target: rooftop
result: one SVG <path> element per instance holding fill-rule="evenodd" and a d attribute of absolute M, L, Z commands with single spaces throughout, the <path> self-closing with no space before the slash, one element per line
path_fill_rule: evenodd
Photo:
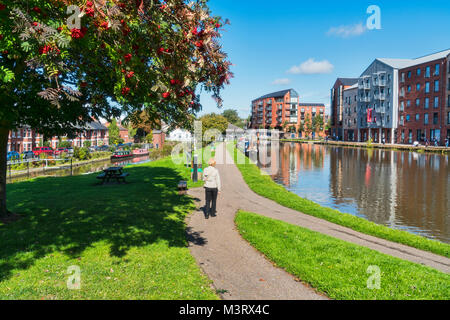
<path fill-rule="evenodd" d="M 445 58 L 450 55 L 450 49 L 448 49 L 439 52 L 413 59 L 400 59 L 380 58 L 376 59 L 396 69 L 402 69 L 429 62 Z"/>
<path fill-rule="evenodd" d="M 298 97 L 299 95 L 295 90 L 291 88 L 291 89 L 284 90 L 268 94 L 260 97 L 252 101 L 255 101 L 268 98 L 276 98 L 283 97 L 289 92 L 291 92 L 291 97 Z"/>

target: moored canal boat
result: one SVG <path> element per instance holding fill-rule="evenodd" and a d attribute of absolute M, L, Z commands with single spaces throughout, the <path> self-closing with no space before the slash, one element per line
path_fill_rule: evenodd
<path fill-rule="evenodd" d="M 145 149 L 137 149 L 133 150 L 133 156 L 138 156 L 149 155 L 149 150 Z"/>
<path fill-rule="evenodd" d="M 115 151 L 113 155 L 111 156 L 111 160 L 117 160 L 134 157 L 133 153 L 131 151 L 127 150 L 118 150 L 120 151 Z"/>

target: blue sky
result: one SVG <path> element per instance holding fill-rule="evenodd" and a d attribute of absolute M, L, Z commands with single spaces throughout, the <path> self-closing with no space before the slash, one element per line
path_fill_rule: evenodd
<path fill-rule="evenodd" d="M 401 0 L 389 1 L 320 1 L 282 0 L 277 2 L 265 0 L 210 0 L 209 5 L 214 15 L 230 19 L 231 25 L 226 26 L 221 42 L 233 65 L 232 70 L 235 75 L 230 85 L 223 91 L 224 109 L 237 109 L 241 117 L 249 116 L 251 100 L 268 93 L 285 89 L 294 88 L 299 92 L 301 102 L 312 102 L 330 104 L 330 89 L 337 77 L 358 77 L 375 58 L 414 58 L 450 48 L 450 0 L 405 1 Z M 366 12 L 369 5 L 377 5 L 381 10 L 381 30 L 367 30 L 366 22 L 370 15 Z M 202 114 L 220 111 L 208 94 L 203 94 L 201 100 L 203 107 Z"/>

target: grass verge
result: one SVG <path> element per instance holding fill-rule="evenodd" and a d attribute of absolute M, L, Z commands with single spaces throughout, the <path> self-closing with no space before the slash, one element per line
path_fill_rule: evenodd
<path fill-rule="evenodd" d="M 405 231 L 392 229 L 355 216 L 322 206 L 309 200 L 302 198 L 295 194 L 290 192 L 283 187 L 274 182 L 269 176 L 261 174 L 261 170 L 230 143 L 227 147 L 248 186 L 256 193 L 289 208 L 347 227 L 360 232 L 427 251 L 435 253 L 446 257 L 450 257 L 450 245 L 415 235 Z"/>
<path fill-rule="evenodd" d="M 376 251 L 280 221 L 268 218 L 252 213 L 240 211 L 234 219 L 241 235 L 252 245 L 278 266 L 284 269 L 333 299 L 358 300 L 406 300 L 411 299 L 450 300 L 450 275 L 441 272 L 434 269 L 380 253 Z M 377 267 L 380 271 L 379 289 L 377 289 L 376 276 L 373 272 Z"/>
<path fill-rule="evenodd" d="M 189 181 L 190 169 L 173 163 L 169 157 L 153 162 L 124 168 L 130 175 L 126 184 L 99 185 L 95 174 L 70 177 L 38 178 L 24 182 L 8 185 L 8 204 L 11 211 L 21 214 L 24 218 L 14 223 L 0 226 L 0 299 L 165 299 L 169 300 L 186 299 L 219 299 L 210 286 L 210 281 L 203 275 L 187 247 L 185 217 L 196 208 L 191 198 L 178 194 L 177 185 L 180 180 L 187 180 L 189 187 L 201 186 L 202 182 L 194 184 Z M 81 271 L 81 290 L 71 290 L 67 288 L 69 266 L 78 266 Z"/>

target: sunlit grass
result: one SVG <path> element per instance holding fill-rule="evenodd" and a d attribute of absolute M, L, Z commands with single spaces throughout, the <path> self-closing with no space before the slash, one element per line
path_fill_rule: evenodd
<path fill-rule="evenodd" d="M 195 184 L 189 181 L 190 168 L 174 164 L 169 158 L 149 163 L 124 168 L 130 175 L 127 179 L 127 184 L 113 184 L 100 186 L 95 174 L 60 178 L 38 178 L 25 182 L 8 185 L 8 203 L 10 210 L 23 215 L 22 219 L 14 223 L 0 226 L 0 299 L 218 299 L 210 286 L 210 282 L 201 272 L 187 247 L 185 217 L 196 208 L 192 199 L 178 194 L 177 185 L 180 180 L 187 180 L 189 187 L 202 186 L 202 181 Z M 73 264 L 81 268 L 81 290 L 69 290 L 66 284 L 68 277 L 67 268 Z"/>
<path fill-rule="evenodd" d="M 333 299 L 370 299 L 381 299 L 385 300 L 398 299 L 404 300 L 411 299 L 450 300 L 450 275 L 438 271 L 434 269 L 380 253 L 376 251 L 290 224 L 251 213 L 240 211 L 235 219 L 238 229 L 242 236 L 278 266 L 283 268 L 287 271 Z M 378 289 L 374 272 L 375 268 L 369 269 L 370 265 L 380 269 Z"/>
<path fill-rule="evenodd" d="M 227 147 L 243 177 L 248 186 L 256 193 L 289 208 L 347 227 L 360 232 L 403 244 L 423 250 L 432 252 L 446 257 L 450 257 L 450 245 L 416 235 L 405 231 L 392 229 L 350 214 L 340 212 L 336 210 L 322 206 L 309 200 L 302 198 L 295 194 L 287 190 L 282 186 L 274 182 L 269 176 L 261 174 L 260 169 L 247 158 L 241 151 L 237 150 L 233 144 L 229 143 Z"/>

